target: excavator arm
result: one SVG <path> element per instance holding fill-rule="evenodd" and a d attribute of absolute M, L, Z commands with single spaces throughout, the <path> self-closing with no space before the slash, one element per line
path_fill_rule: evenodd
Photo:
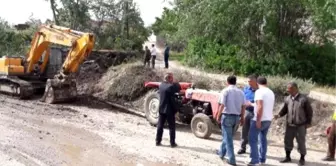
<path fill-rule="evenodd" d="M 54 25 L 48 25 L 46 26 L 42 26 L 39 30 L 35 35 L 32 41 L 32 46 L 26 58 L 26 68 L 25 72 L 28 74 L 32 73 L 36 64 L 37 64 L 44 52 L 45 54 L 40 69 L 41 72 L 44 72 L 48 61 L 50 52 L 48 48 L 51 43 L 70 47 L 70 50 L 61 68 L 59 73 L 52 79 L 48 79 L 46 85 L 44 96 L 42 97 L 42 101 L 49 103 L 63 102 L 74 99 L 77 95 L 76 80 L 73 74 L 77 72 L 79 67 L 92 50 L 94 46 L 94 36 L 91 34 L 77 31 L 67 28 Z"/>

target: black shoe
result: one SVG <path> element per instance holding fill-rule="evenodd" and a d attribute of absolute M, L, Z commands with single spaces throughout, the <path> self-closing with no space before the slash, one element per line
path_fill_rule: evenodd
<path fill-rule="evenodd" d="M 250 162 L 246 164 L 248 165 L 246 166 L 257 166 L 259 164 L 253 164 Z"/>
<path fill-rule="evenodd" d="M 242 154 L 246 153 L 246 151 L 242 149 L 241 149 L 236 153 L 238 154 Z"/>
<path fill-rule="evenodd" d="M 299 166 L 304 166 L 305 164 L 305 160 L 304 159 L 300 159 L 299 162 Z"/>
<path fill-rule="evenodd" d="M 156 142 L 156 146 L 161 146 L 162 145 L 161 142 Z"/>
<path fill-rule="evenodd" d="M 335 161 L 335 158 L 327 157 L 326 157 L 321 160 L 323 161 Z"/>
<path fill-rule="evenodd" d="M 176 143 L 172 143 L 171 146 L 173 148 L 177 147 L 178 145 Z"/>
<path fill-rule="evenodd" d="M 235 163 L 230 163 L 229 160 L 226 159 L 225 161 L 228 165 L 237 166 L 237 164 Z"/>
<path fill-rule="evenodd" d="M 285 159 L 280 161 L 280 163 L 287 163 L 291 162 L 291 158 L 286 157 Z"/>
<path fill-rule="evenodd" d="M 218 154 L 218 157 L 222 160 L 224 160 L 224 156 L 221 156 L 219 152 L 219 150 L 216 150 L 215 152 L 217 156 Z"/>

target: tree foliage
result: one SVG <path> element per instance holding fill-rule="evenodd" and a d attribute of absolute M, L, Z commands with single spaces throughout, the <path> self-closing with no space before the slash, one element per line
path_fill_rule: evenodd
<path fill-rule="evenodd" d="M 51 11 L 53 15 L 53 20 L 48 20 L 44 23 L 55 23 L 58 25 L 81 31 L 94 33 L 96 37 L 95 49 L 124 49 L 141 50 L 143 42 L 147 39 L 150 31 L 145 27 L 136 3 L 131 0 L 126 1 L 108 0 L 47 0 L 50 4 Z M 6 20 L 0 20 L 0 55 L 24 55 L 28 50 L 33 34 L 42 23 L 40 20 L 31 18 L 25 23 L 31 26 L 27 29 L 23 30 L 17 30 L 12 26 L 8 24 Z"/>
<path fill-rule="evenodd" d="M 22 56 L 24 55 L 28 52 L 30 41 L 31 43 L 32 37 L 37 28 L 41 23 L 41 21 L 33 18 L 31 18 L 25 23 L 30 26 L 29 27 L 28 29 L 18 31 L 14 28 L 9 25 L 8 22 L 3 19 L 0 18 L 0 55 L 3 56 Z"/>
<path fill-rule="evenodd" d="M 51 4 L 52 10 L 56 13 L 54 18 L 60 25 L 83 31 L 92 31 L 97 37 L 96 48 L 100 48 L 111 49 L 115 48 L 120 49 L 142 49 L 142 43 L 146 40 L 149 35 L 149 30 L 145 27 L 136 3 L 131 0 L 126 1 L 108 0 L 60 0 L 61 7 L 56 6 L 56 0 L 48 0 Z"/>
<path fill-rule="evenodd" d="M 331 0 L 257 0 L 175 0 L 173 9 L 165 9 L 161 18 L 157 18 L 155 23 L 152 25 L 152 29 L 156 35 L 165 37 L 167 41 L 172 43 L 179 42 L 183 42 L 186 46 L 186 61 L 189 65 L 236 73 L 244 75 L 252 73 L 279 75 L 284 75 L 290 73 L 294 76 L 308 79 L 311 78 L 317 82 L 335 85 L 335 41 L 330 40 L 331 31 L 336 29 L 336 1 Z"/>

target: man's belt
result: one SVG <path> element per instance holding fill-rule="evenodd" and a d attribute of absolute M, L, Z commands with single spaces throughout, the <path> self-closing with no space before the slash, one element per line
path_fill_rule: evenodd
<path fill-rule="evenodd" d="M 240 116 L 240 114 L 234 114 L 222 113 L 223 115 L 228 116 Z"/>

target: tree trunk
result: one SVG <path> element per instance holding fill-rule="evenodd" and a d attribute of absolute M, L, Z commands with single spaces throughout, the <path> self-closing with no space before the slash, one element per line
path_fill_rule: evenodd
<path fill-rule="evenodd" d="M 59 23 L 56 12 L 57 10 L 55 3 L 55 0 L 50 0 L 50 4 L 52 12 L 53 12 L 53 17 L 56 25 L 59 25 Z"/>

